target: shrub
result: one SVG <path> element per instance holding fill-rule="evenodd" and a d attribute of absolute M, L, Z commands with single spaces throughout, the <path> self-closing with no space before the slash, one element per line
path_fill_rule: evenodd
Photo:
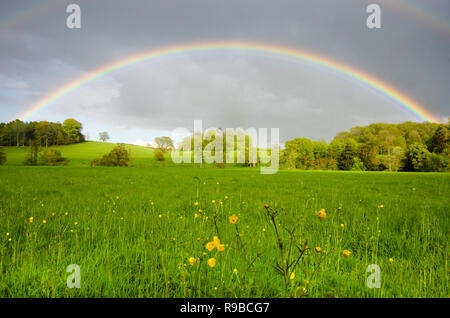
<path fill-rule="evenodd" d="M 130 156 L 128 149 L 127 151 L 124 144 L 118 144 L 116 147 L 111 150 L 111 152 L 105 155 L 101 158 L 96 158 L 91 161 L 90 165 L 93 166 L 129 166 L 129 164 L 132 159 Z"/>
<path fill-rule="evenodd" d="M 63 165 L 67 164 L 67 160 L 66 159 L 62 157 L 61 152 L 57 150 L 48 148 L 48 149 L 43 150 L 41 154 L 39 156 L 39 164 L 46 165 Z"/>
<path fill-rule="evenodd" d="M 155 159 L 159 162 L 161 162 L 165 160 L 164 153 L 161 149 L 156 149 L 154 153 Z"/>

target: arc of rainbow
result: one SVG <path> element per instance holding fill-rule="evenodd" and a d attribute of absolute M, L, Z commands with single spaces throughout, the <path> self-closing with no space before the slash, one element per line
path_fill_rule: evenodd
<path fill-rule="evenodd" d="M 392 86 L 387 84 L 376 78 L 356 69 L 326 57 L 317 54 L 290 48 L 279 46 L 257 43 L 233 42 L 214 42 L 212 43 L 204 43 L 188 44 L 168 47 L 161 49 L 154 49 L 136 55 L 130 56 L 120 60 L 100 67 L 58 88 L 44 97 L 25 111 L 19 118 L 25 120 L 40 110 L 44 108 L 56 100 L 83 85 L 103 75 L 143 61 L 158 57 L 173 55 L 178 53 L 187 52 L 224 49 L 229 50 L 244 50 L 256 52 L 276 54 L 283 56 L 302 60 L 340 72 L 374 89 L 389 98 L 422 121 L 439 122 L 439 119 L 429 112 L 421 105 L 405 95 Z"/>

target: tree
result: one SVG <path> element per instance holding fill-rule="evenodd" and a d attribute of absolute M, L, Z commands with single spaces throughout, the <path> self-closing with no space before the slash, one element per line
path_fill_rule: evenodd
<path fill-rule="evenodd" d="M 62 129 L 68 138 L 70 143 L 74 143 L 78 142 L 82 140 L 82 136 L 81 132 L 82 128 L 82 124 L 76 120 L 72 118 L 69 118 L 64 121 L 62 125 Z"/>
<path fill-rule="evenodd" d="M 161 136 L 163 137 L 156 137 L 154 140 L 155 143 L 158 149 L 159 148 L 162 152 L 166 152 L 174 148 L 174 144 L 172 139 L 171 138 L 166 136 Z"/>
<path fill-rule="evenodd" d="M 161 149 L 157 148 L 159 149 L 156 149 L 154 153 L 155 159 L 159 162 L 161 162 L 165 160 L 164 153 Z"/>
<path fill-rule="evenodd" d="M 347 143 L 344 149 L 344 150 L 340 155 L 338 161 L 338 168 L 341 170 L 350 170 L 353 168 L 355 155 L 354 152 L 352 145 L 349 143 Z"/>
<path fill-rule="evenodd" d="M 40 149 L 40 141 L 39 141 L 35 139 L 31 141 L 29 149 L 29 152 L 25 160 L 25 164 L 30 165 L 36 165 L 38 161 L 38 156 Z"/>
<path fill-rule="evenodd" d="M 126 149 L 124 144 L 119 144 L 111 150 L 111 152 L 105 155 L 101 158 L 97 158 L 92 160 L 91 162 L 91 166 L 129 166 L 130 163 L 132 159 L 128 150 Z"/>
<path fill-rule="evenodd" d="M 108 132 L 104 131 L 106 132 L 100 132 L 99 134 L 99 138 L 102 142 L 106 142 L 105 141 L 110 139 Z"/>
<path fill-rule="evenodd" d="M 431 145 L 430 150 L 439 154 L 444 152 L 444 150 L 450 146 L 450 132 L 448 128 L 443 125 L 440 125 L 437 129 L 433 136 L 431 140 Z"/>
<path fill-rule="evenodd" d="M 62 165 L 67 164 L 67 160 L 66 159 L 62 157 L 61 152 L 55 149 L 47 148 L 39 155 L 39 164 L 46 165 Z"/>
<path fill-rule="evenodd" d="M 36 129 L 36 134 L 39 140 L 40 141 L 44 140 L 45 142 L 45 147 L 48 147 L 50 138 L 51 138 L 53 131 L 51 123 L 47 121 L 40 121 L 36 126 L 35 131 Z"/>
<path fill-rule="evenodd" d="M 409 144 L 406 154 L 404 166 L 406 171 L 422 171 L 430 155 L 430 153 L 424 144 L 414 143 L 410 145 Z"/>
<path fill-rule="evenodd" d="M 0 147 L 0 165 L 3 165 L 6 161 L 6 154 L 4 152 L 2 147 Z"/>

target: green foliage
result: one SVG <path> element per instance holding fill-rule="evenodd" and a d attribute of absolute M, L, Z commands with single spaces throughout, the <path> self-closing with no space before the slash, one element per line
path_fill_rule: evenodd
<path fill-rule="evenodd" d="M 7 157 L 6 159 L 6 154 L 4 152 L 2 147 L 0 147 L 0 165 L 3 165 L 6 161 Z"/>
<path fill-rule="evenodd" d="M 60 151 L 54 149 L 48 148 L 46 148 L 40 153 L 39 158 L 39 164 L 44 165 L 51 165 L 49 166 L 56 165 L 63 165 L 67 164 L 67 159 L 63 158 Z"/>
<path fill-rule="evenodd" d="M 165 152 L 160 149 L 156 149 L 154 153 L 154 158 L 155 156 L 156 161 L 161 162 L 165 160 L 164 153 Z"/>
<path fill-rule="evenodd" d="M 166 136 L 161 136 L 163 137 L 157 137 L 154 139 L 155 143 L 159 149 L 163 152 L 167 152 L 169 150 L 174 148 L 174 144 L 172 139 L 171 138 Z"/>
<path fill-rule="evenodd" d="M 91 166 L 129 166 L 130 163 L 132 159 L 128 150 L 126 149 L 124 144 L 118 144 L 116 147 L 111 150 L 111 152 L 105 155 L 101 158 L 96 158 L 91 161 Z"/>
<path fill-rule="evenodd" d="M 338 161 L 338 166 L 339 170 L 351 170 L 353 167 L 355 163 L 355 154 L 352 145 L 348 142 L 343 151 L 340 155 Z"/>
<path fill-rule="evenodd" d="M 32 140 L 30 143 L 29 151 L 27 157 L 26 155 L 25 162 L 23 162 L 27 165 L 36 165 L 38 162 L 38 157 L 40 149 L 40 142 L 37 140 Z"/>
<path fill-rule="evenodd" d="M 76 143 L 84 141 L 84 136 L 81 134 L 82 126 L 79 122 L 74 119 L 66 119 L 63 124 L 45 121 L 35 122 L 23 122 L 17 119 L 8 123 L 0 123 L 0 145 L 7 146 L 30 146 L 33 140 L 38 140 L 42 146 L 62 145 Z"/>
<path fill-rule="evenodd" d="M 427 160 L 429 159 L 430 153 L 425 146 L 424 144 L 414 143 L 410 145 L 409 144 L 406 154 L 405 162 L 404 166 L 407 171 L 424 171 Z"/>

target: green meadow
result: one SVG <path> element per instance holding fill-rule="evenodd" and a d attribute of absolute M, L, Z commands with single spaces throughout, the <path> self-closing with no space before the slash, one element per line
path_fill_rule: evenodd
<path fill-rule="evenodd" d="M 113 149 L 114 144 L 93 142 L 56 147 L 70 160 L 68 166 L 24 166 L 23 161 L 28 151 L 26 147 L 5 147 L 8 160 L 0 169 L 0 297 L 436 297 L 449 297 L 448 241 L 450 224 L 450 175 L 446 173 L 402 173 L 281 170 L 274 175 L 261 175 L 259 168 L 203 168 L 173 165 L 169 159 L 160 164 L 154 160 L 152 149 L 127 145 L 134 159 L 132 167 L 89 167 L 89 161 Z M 82 288 L 67 288 L 67 269 L 70 264 L 79 264 Z M 380 270 L 380 288 L 369 288 L 367 266 L 377 264 Z"/>

